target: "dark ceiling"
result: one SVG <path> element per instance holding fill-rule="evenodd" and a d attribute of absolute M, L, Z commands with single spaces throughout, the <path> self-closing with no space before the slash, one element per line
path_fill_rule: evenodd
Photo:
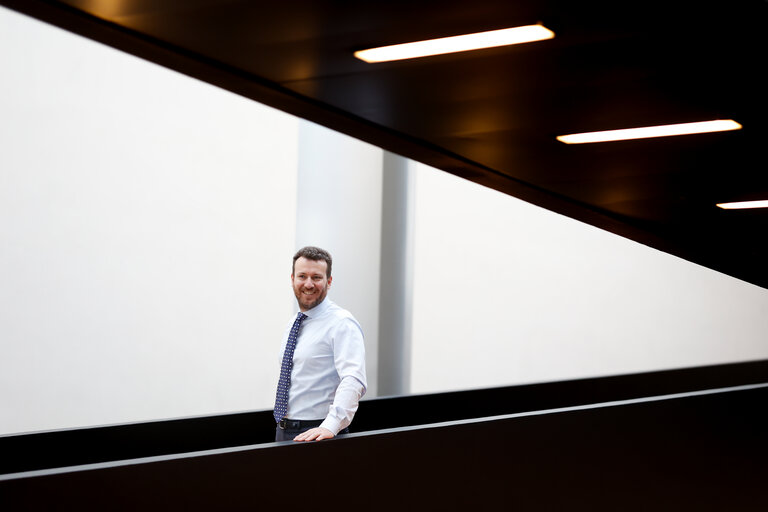
<path fill-rule="evenodd" d="M 765 0 L 608 2 L 591 0 L 455 1 L 310 1 L 262 2 L 242 0 L 64 0 L 60 1 L 0 0 L 1 4 L 414 159 L 764 287 L 768 287 L 768 210 L 721 211 L 714 203 L 768 198 L 768 174 L 760 141 L 765 139 L 766 51 L 768 4 Z M 366 64 L 351 55 L 357 49 L 537 23 L 557 33 L 552 41 L 381 64 Z M 740 131 L 588 145 L 564 145 L 554 136 L 570 133 L 714 119 L 734 119 L 744 126 Z"/>

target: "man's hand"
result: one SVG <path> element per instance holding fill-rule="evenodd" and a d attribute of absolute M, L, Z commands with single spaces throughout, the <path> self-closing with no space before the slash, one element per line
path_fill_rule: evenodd
<path fill-rule="evenodd" d="M 334 434 L 329 430 L 322 427 L 318 427 L 309 430 L 301 434 L 297 435 L 294 439 L 294 441 L 319 441 L 325 439 L 329 439 L 334 437 Z"/>

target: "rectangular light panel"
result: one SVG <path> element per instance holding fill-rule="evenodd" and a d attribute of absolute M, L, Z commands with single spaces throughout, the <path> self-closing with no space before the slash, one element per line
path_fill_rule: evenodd
<path fill-rule="evenodd" d="M 716 205 L 723 209 L 740 209 L 763 208 L 768 208 L 768 200 L 759 200 L 757 201 L 734 202 L 728 203 L 722 203 Z"/>
<path fill-rule="evenodd" d="M 374 63 L 416 58 L 443 54 L 461 52 L 544 40 L 553 38 L 555 33 L 541 25 L 531 25 L 526 26 L 427 40 L 356 51 L 354 56 L 368 63 Z"/>
<path fill-rule="evenodd" d="M 557 140 L 569 144 L 576 144 L 650 138 L 681 135 L 736 130 L 743 128 L 740 124 L 732 120 L 713 120 L 715 121 L 697 122 L 617 130 L 583 133 L 558 136 Z"/>

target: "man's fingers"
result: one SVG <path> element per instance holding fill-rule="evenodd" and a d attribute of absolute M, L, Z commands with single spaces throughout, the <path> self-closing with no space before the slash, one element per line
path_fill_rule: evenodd
<path fill-rule="evenodd" d="M 328 439 L 333 438 L 334 434 L 330 431 L 326 429 L 321 427 L 317 427 L 309 430 L 301 434 L 297 435 L 294 439 L 294 441 L 308 441 Z"/>

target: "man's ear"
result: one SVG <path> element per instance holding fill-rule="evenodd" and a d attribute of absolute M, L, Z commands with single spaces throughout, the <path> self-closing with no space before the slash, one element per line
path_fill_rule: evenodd
<path fill-rule="evenodd" d="M 327 282 L 327 286 L 330 287 L 332 282 L 332 276 L 330 277 L 328 277 Z"/>

